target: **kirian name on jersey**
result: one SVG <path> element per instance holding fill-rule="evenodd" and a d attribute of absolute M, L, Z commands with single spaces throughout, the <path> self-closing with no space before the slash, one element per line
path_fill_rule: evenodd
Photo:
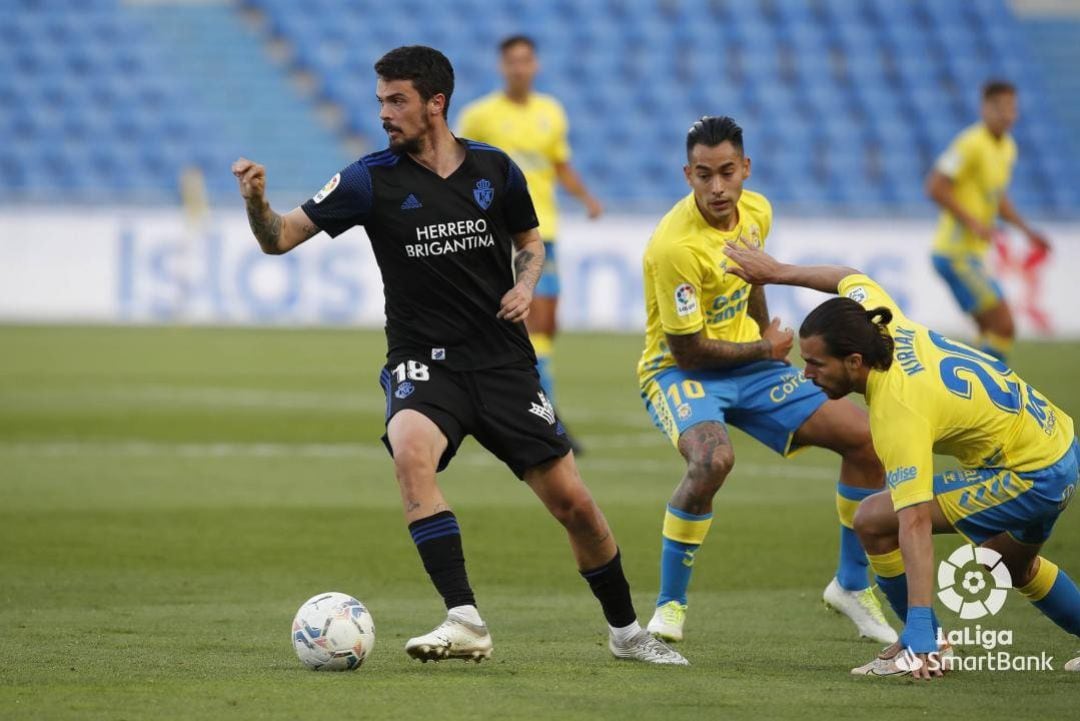
<path fill-rule="evenodd" d="M 894 358 L 900 363 L 902 369 L 909 377 L 925 370 L 915 351 L 915 331 L 898 326 L 893 335 L 895 346 Z"/>
<path fill-rule="evenodd" d="M 411 258 L 439 256 L 480 248 L 488 248 L 496 246 L 493 234 L 489 233 L 487 219 L 480 218 L 475 220 L 465 220 L 447 223 L 433 224 L 416 228 L 417 240 L 426 242 L 405 245 L 406 254 Z"/>

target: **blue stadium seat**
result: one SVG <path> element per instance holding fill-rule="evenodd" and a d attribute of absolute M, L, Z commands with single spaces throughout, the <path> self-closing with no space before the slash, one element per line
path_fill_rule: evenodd
<path fill-rule="evenodd" d="M 241 6 L 259 9 L 267 20 L 265 33 L 285 42 L 292 51 L 287 70 L 305 70 L 314 78 L 315 98 L 338 105 L 345 117 L 343 132 L 379 147 L 385 142 L 372 98 L 371 65 L 383 52 L 401 43 L 430 43 L 445 50 L 458 72 L 453 109 L 499 85 L 494 44 L 509 33 L 528 32 L 538 40 L 544 69 L 539 85 L 562 99 L 570 113 L 577 160 L 600 196 L 614 200 L 678 197 L 684 190 L 673 158 L 691 120 L 702 114 L 731 113 L 745 126 L 748 151 L 755 157 L 755 179 L 777 199 L 815 209 L 928 209 L 920 185 L 928 163 L 958 130 L 977 118 L 979 85 L 991 75 L 1012 79 L 1022 86 L 1018 192 L 1038 210 L 1054 211 L 1077 204 L 1076 173 L 1057 122 L 1046 115 L 1041 78 L 1027 58 L 1006 0 L 757 0 L 699 3 L 682 0 L 526 1 L 494 3 L 489 0 L 304 0 L 242 0 Z M 245 144 L 222 129 L 222 116 L 201 104 L 176 76 L 145 16 L 115 0 L 24 0 L 0 4 L 0 135 L 14 140 L 0 151 L 0 199 L 24 192 L 47 195 L 49 184 L 77 194 L 173 193 L 177 169 L 188 160 L 217 171 Z M 243 129 L 247 139 L 275 143 L 272 127 Z M 233 193 L 230 177 L 215 172 L 210 187 Z M 234 11 L 211 3 L 205 10 L 211 28 L 213 13 Z M 251 52 L 223 41 L 216 53 Z M 650 152 L 610 153 L 611 147 L 647 148 Z M 258 72 L 280 72 L 263 60 Z"/>

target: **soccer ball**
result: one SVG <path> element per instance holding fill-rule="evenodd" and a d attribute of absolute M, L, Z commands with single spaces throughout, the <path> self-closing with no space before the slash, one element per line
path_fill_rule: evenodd
<path fill-rule="evenodd" d="M 372 616 L 361 602 L 347 594 L 336 592 L 329 592 L 313 596 L 299 608 L 292 625 L 292 641 L 299 660 L 313 670 L 345 671 L 359 668 L 373 649 L 375 640 L 375 630 Z"/>

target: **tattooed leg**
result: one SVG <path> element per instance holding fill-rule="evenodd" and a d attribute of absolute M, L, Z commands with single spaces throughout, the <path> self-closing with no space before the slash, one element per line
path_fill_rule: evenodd
<path fill-rule="evenodd" d="M 387 434 L 393 452 L 394 468 L 400 491 L 406 520 L 410 523 L 451 509 L 436 482 L 437 465 L 448 444 L 447 440 L 435 423 L 415 410 L 407 409 L 396 413 L 388 425 Z"/>
<path fill-rule="evenodd" d="M 686 473 L 673 494 L 666 510 L 663 526 L 659 594 L 656 602 L 657 610 L 647 629 L 656 635 L 673 640 L 682 640 L 688 589 L 696 554 L 706 537 L 712 522 L 712 500 L 734 464 L 734 453 L 723 422 L 708 421 L 694 425 L 679 437 L 679 450 L 688 463 Z"/>
<path fill-rule="evenodd" d="M 696 424 L 682 434 L 679 440 L 679 450 L 687 462 L 687 471 L 671 498 L 671 506 L 691 514 L 700 515 L 711 513 L 713 497 L 722 485 L 734 464 L 734 452 L 723 423 L 710 421 Z"/>
<path fill-rule="evenodd" d="M 616 543 L 606 519 L 581 479 L 573 455 L 569 454 L 526 471 L 524 480 L 542 501 L 550 512 L 565 528 L 579 569 L 588 569 L 600 566 L 611 560 L 616 551 Z"/>

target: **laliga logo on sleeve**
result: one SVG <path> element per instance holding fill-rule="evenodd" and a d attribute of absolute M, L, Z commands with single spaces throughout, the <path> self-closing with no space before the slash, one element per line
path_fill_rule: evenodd
<path fill-rule="evenodd" d="M 682 283 L 674 290 L 674 297 L 676 308 L 676 312 L 680 317 L 689 315 L 697 311 L 698 305 L 694 286 L 689 283 Z"/>
<path fill-rule="evenodd" d="M 1004 605 L 1008 589 L 1012 587 L 1011 575 L 1002 561 L 1002 555 L 989 548 L 966 545 L 957 549 L 945 560 L 940 563 L 938 569 L 938 597 L 946 607 L 959 614 L 961 619 L 977 619 L 987 615 L 997 614 Z"/>
<path fill-rule="evenodd" d="M 340 183 L 340 173 L 338 173 L 333 176 L 313 198 L 315 204 L 319 204 L 330 194 L 337 188 Z"/>

